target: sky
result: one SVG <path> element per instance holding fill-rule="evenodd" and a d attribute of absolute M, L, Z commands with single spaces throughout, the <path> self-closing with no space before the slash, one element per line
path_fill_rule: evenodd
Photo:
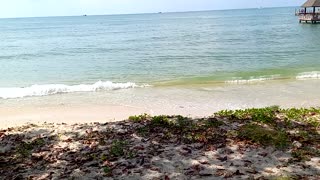
<path fill-rule="evenodd" d="M 205 10 L 237 9 L 249 8 L 266 7 L 300 6 L 306 0 L 0 0 L 0 18 L 21 17 L 30 17 L 53 16 L 66 16 L 81 15 L 85 14 L 92 15 L 117 14 L 149 13 L 162 12 L 198 11 Z"/>

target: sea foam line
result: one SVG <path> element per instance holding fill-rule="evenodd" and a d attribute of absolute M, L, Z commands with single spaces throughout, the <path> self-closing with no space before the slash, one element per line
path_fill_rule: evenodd
<path fill-rule="evenodd" d="M 320 79 L 320 71 L 313 71 L 311 72 L 307 72 L 299 73 L 296 77 L 297 80 L 301 80 L 314 79 Z"/>
<path fill-rule="evenodd" d="M 83 92 L 93 92 L 103 90 L 112 90 L 127 89 L 141 87 L 146 87 L 150 85 L 138 85 L 134 83 L 130 82 L 124 83 L 114 83 L 110 81 L 98 81 L 97 83 L 91 84 L 70 85 L 58 84 L 37 85 L 33 85 L 29 87 L 21 88 L 0 88 L 0 98 L 5 99 L 19 98 L 35 96 L 43 96 L 57 94 L 62 93 Z"/>
<path fill-rule="evenodd" d="M 263 82 L 265 81 L 278 79 L 282 76 L 280 75 L 272 75 L 270 76 L 263 76 L 255 77 L 251 77 L 248 79 L 236 78 L 233 80 L 229 80 L 225 81 L 225 83 L 230 84 L 249 84 Z"/>

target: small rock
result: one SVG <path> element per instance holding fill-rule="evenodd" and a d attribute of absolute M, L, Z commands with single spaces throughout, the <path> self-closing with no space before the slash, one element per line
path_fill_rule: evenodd
<path fill-rule="evenodd" d="M 197 149 L 201 149 L 205 146 L 204 145 L 203 143 L 197 143 L 193 144 L 193 147 Z"/>
<path fill-rule="evenodd" d="M 115 175 L 122 175 L 123 173 L 124 172 L 120 169 L 114 169 L 113 171 L 112 169 L 112 174 Z"/>
<path fill-rule="evenodd" d="M 94 166 L 98 166 L 99 163 L 96 161 L 90 161 L 92 162 L 88 162 L 84 164 L 82 165 L 86 167 Z"/>
<path fill-rule="evenodd" d="M 89 130 L 88 128 L 85 132 L 88 134 L 91 134 L 93 131 L 93 129 L 91 128 Z"/>
<path fill-rule="evenodd" d="M 254 179 L 256 180 L 265 180 L 267 179 L 263 176 L 259 176 Z"/>
<path fill-rule="evenodd" d="M 41 153 L 32 153 L 31 158 L 34 160 L 39 160 L 43 159 L 43 157 Z"/>
<path fill-rule="evenodd" d="M 106 161 L 103 163 L 103 166 L 107 167 L 105 166 L 111 167 L 112 165 L 112 163 L 108 161 Z"/>
<path fill-rule="evenodd" d="M 226 173 L 225 171 L 224 178 L 229 178 L 233 177 L 234 173 L 235 172 L 228 171 Z"/>
<path fill-rule="evenodd" d="M 5 135 L 5 133 L 0 132 L 0 138 L 4 137 Z"/>
<path fill-rule="evenodd" d="M 225 174 L 225 170 L 223 169 L 219 169 L 213 174 L 216 176 L 223 176 Z"/>
<path fill-rule="evenodd" d="M 142 137 L 141 142 L 147 142 L 151 139 L 149 138 L 145 139 L 143 138 Z"/>
<path fill-rule="evenodd" d="M 141 145 L 142 146 L 138 146 L 134 147 L 134 149 L 139 150 L 144 150 L 145 148 Z"/>
<path fill-rule="evenodd" d="M 186 147 L 181 148 L 189 153 L 192 153 L 192 150 Z"/>
<path fill-rule="evenodd" d="M 225 149 L 224 148 L 221 148 L 217 149 L 217 152 L 220 154 L 224 154 L 225 153 Z"/>
<path fill-rule="evenodd" d="M 269 154 L 266 152 L 261 152 L 257 154 L 261 156 L 264 157 L 265 157 Z"/>
<path fill-rule="evenodd" d="M 50 179 L 50 177 L 49 179 L 50 173 L 46 173 L 44 174 L 37 179 L 40 180 Z"/>
<path fill-rule="evenodd" d="M 233 174 L 236 175 L 244 175 L 244 173 L 242 173 L 238 170 Z"/>
<path fill-rule="evenodd" d="M 10 151 L 11 151 L 12 147 L 11 145 L 7 145 L 3 147 L 0 147 L 0 154 L 4 154 Z"/>
<path fill-rule="evenodd" d="M 296 141 L 294 141 L 293 144 L 294 147 L 298 148 L 302 147 L 302 144 L 300 142 Z"/>
<path fill-rule="evenodd" d="M 217 150 L 216 146 L 212 145 L 209 145 L 206 150 L 207 151 L 216 151 Z"/>
<path fill-rule="evenodd" d="M 184 174 L 188 176 L 192 176 L 195 175 L 195 171 L 193 170 L 187 170 Z"/>
<path fill-rule="evenodd" d="M 271 173 L 269 174 L 275 173 L 271 170 L 266 169 L 265 172 L 267 173 Z"/>
<path fill-rule="evenodd" d="M 205 170 L 201 170 L 199 173 L 199 175 L 204 177 L 205 176 L 212 176 L 213 175 L 212 171 L 208 169 L 203 169 Z"/>
<path fill-rule="evenodd" d="M 145 158 L 143 157 L 142 157 L 139 163 L 140 167 L 141 166 L 145 163 Z"/>
<path fill-rule="evenodd" d="M 156 141 L 152 141 L 151 144 L 155 145 L 159 145 L 160 144 Z"/>
<path fill-rule="evenodd" d="M 218 157 L 216 158 L 222 162 L 228 161 L 226 160 L 228 159 L 227 156 L 223 156 L 225 157 Z"/>
<path fill-rule="evenodd" d="M 186 156 L 192 153 L 192 150 L 185 147 L 180 149 L 179 150 L 180 154 Z"/>
<path fill-rule="evenodd" d="M 204 165 L 205 164 L 209 164 L 209 162 L 205 160 L 200 160 L 199 163 Z"/>
<path fill-rule="evenodd" d="M 228 148 L 229 149 L 225 149 L 225 153 L 229 155 L 234 153 L 232 150 Z"/>
<path fill-rule="evenodd" d="M 245 171 L 252 174 L 257 174 L 258 172 L 253 168 L 247 168 Z"/>
<path fill-rule="evenodd" d="M 12 179 L 15 180 L 23 180 L 24 179 L 22 175 L 20 174 L 16 176 Z"/>
<path fill-rule="evenodd" d="M 160 172 L 161 171 L 160 168 L 156 167 L 151 167 L 150 170 Z"/>

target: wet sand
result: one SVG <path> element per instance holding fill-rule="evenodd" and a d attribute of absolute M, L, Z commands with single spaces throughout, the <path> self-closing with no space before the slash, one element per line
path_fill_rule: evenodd
<path fill-rule="evenodd" d="M 217 86 L 203 85 L 168 87 L 154 87 L 130 89 L 125 90 L 84 93 L 61 94 L 41 97 L 32 97 L 17 99 L 0 100 L 0 128 L 4 128 L 22 125 L 26 123 L 41 123 L 45 122 L 62 123 L 106 122 L 123 120 L 127 118 L 131 115 L 138 115 L 144 113 L 152 115 L 182 115 L 192 117 L 198 117 L 209 116 L 220 110 L 227 109 L 241 109 L 255 107 L 262 107 L 278 105 L 284 108 L 293 107 L 320 107 L 320 80 L 307 80 L 305 81 L 278 82 L 238 85 L 221 85 Z"/>

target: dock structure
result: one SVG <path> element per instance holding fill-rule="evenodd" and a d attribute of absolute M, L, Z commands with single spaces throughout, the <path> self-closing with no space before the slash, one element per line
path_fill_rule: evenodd
<path fill-rule="evenodd" d="M 299 18 L 299 22 L 302 23 L 302 22 L 315 24 L 319 22 L 320 22 L 320 9 L 319 11 L 320 4 L 320 0 L 307 0 L 309 1 L 305 2 L 299 10 L 296 10 L 296 16 L 300 17 Z"/>

